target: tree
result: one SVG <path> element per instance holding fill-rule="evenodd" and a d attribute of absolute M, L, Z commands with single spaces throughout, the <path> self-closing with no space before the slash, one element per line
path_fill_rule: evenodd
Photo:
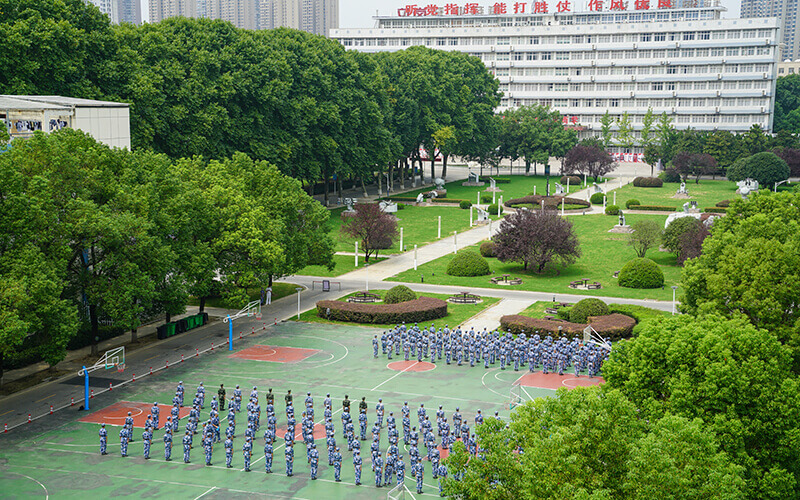
<path fill-rule="evenodd" d="M 567 173 L 580 172 L 592 177 L 596 182 L 598 178 L 607 174 L 615 169 L 617 165 L 606 151 L 594 145 L 588 144 L 578 144 L 568 152 L 564 161 L 564 169 Z"/>
<path fill-rule="evenodd" d="M 710 154 L 682 152 L 675 155 L 673 159 L 673 165 L 685 182 L 690 175 L 695 175 L 695 183 L 699 183 L 700 176 L 715 172 L 718 167 L 716 160 Z"/>
<path fill-rule="evenodd" d="M 797 211 L 800 206 L 800 193 L 781 192 L 776 194 L 764 193 L 751 196 L 749 201 L 736 200 L 731 203 L 728 215 L 715 221 L 711 237 L 704 241 L 702 255 L 686 263 L 682 276 L 682 282 L 685 293 L 680 302 L 687 313 L 698 314 L 712 312 L 729 317 L 745 316 L 756 327 L 768 329 L 782 340 L 794 346 L 800 346 L 796 325 L 800 317 L 797 299 L 800 295 L 800 216 Z"/>
<path fill-rule="evenodd" d="M 795 134 L 800 133 L 800 73 L 777 78 L 776 87 L 775 110 L 775 132 L 787 131 Z"/>
<path fill-rule="evenodd" d="M 741 142 L 737 136 L 728 131 L 718 130 L 708 137 L 703 148 L 703 152 L 713 157 L 717 162 L 721 169 L 726 169 L 731 165 L 745 153 L 741 148 Z"/>
<path fill-rule="evenodd" d="M 636 339 L 616 344 L 609 360 L 602 366 L 608 389 L 619 389 L 638 409 L 638 418 L 653 421 L 670 414 L 692 420 L 702 418 L 707 430 L 713 433 L 721 448 L 736 465 L 744 467 L 745 491 L 749 498 L 794 498 L 800 490 L 794 471 L 800 467 L 800 442 L 796 440 L 800 403 L 797 397 L 798 381 L 790 372 L 791 350 L 780 344 L 771 332 L 758 329 L 741 317 L 728 319 L 712 314 L 701 318 L 686 315 L 658 318 L 638 326 Z"/>
<path fill-rule="evenodd" d="M 664 229 L 662 237 L 662 245 L 671 252 L 676 253 L 678 261 L 683 262 L 685 257 L 682 258 L 682 246 L 683 238 L 686 233 L 693 232 L 699 229 L 698 226 L 704 224 L 692 216 L 688 216 L 675 219 Z"/>
<path fill-rule="evenodd" d="M 676 132 L 672 123 L 672 119 L 663 111 L 659 117 L 656 129 L 656 134 L 660 151 L 660 157 L 663 163 L 667 163 L 672 160 L 674 144 L 676 137 Z"/>
<path fill-rule="evenodd" d="M 652 107 L 649 107 L 642 119 L 642 128 L 640 134 L 640 140 L 639 142 L 644 152 L 645 160 L 651 166 L 651 177 L 654 176 L 654 168 L 658 158 L 655 146 L 655 139 L 653 125 L 655 124 L 656 120 Z"/>
<path fill-rule="evenodd" d="M 607 110 L 600 120 L 601 126 L 601 142 L 604 150 L 606 150 L 611 146 L 613 137 L 612 134 L 612 127 L 614 120 L 609 111 Z"/>
<path fill-rule="evenodd" d="M 364 252 L 365 261 L 369 262 L 370 255 L 377 254 L 379 249 L 385 249 L 390 247 L 398 236 L 396 217 L 382 211 L 377 203 L 360 203 L 355 205 L 355 213 L 349 214 L 343 211 L 342 216 L 343 224 L 341 228 L 342 233 L 358 239 Z"/>
<path fill-rule="evenodd" d="M 660 224 L 657 221 L 646 219 L 634 222 L 631 226 L 633 231 L 629 236 L 628 244 L 633 247 L 636 254 L 639 258 L 644 258 L 647 250 L 655 246 L 660 242 L 663 231 Z"/>
<path fill-rule="evenodd" d="M 618 129 L 617 134 L 617 144 L 622 148 L 628 150 L 633 148 L 636 141 L 633 132 L 633 127 L 631 119 L 627 112 L 625 112 L 616 120 Z"/>
<path fill-rule="evenodd" d="M 783 160 L 785 161 L 790 170 L 790 176 L 795 177 L 800 176 L 800 148 L 779 148 L 772 151 Z"/>
<path fill-rule="evenodd" d="M 700 223 L 691 228 L 687 231 L 680 235 L 678 244 L 679 248 L 677 262 L 678 265 L 684 265 L 687 260 L 701 256 L 703 243 L 707 237 L 711 234 L 706 224 Z"/>
<path fill-rule="evenodd" d="M 763 129 L 757 124 L 753 124 L 746 134 L 744 134 L 741 138 L 743 148 L 751 155 L 754 155 L 765 151 L 767 144 L 767 137 L 765 134 Z"/>
<path fill-rule="evenodd" d="M 785 161 L 775 154 L 771 152 L 762 152 L 737 161 L 728 169 L 727 176 L 729 180 L 736 181 L 740 181 L 749 178 L 754 179 L 759 182 L 760 186 L 766 189 L 772 188 L 773 184 L 787 179 L 790 174 L 790 170 Z"/>
<path fill-rule="evenodd" d="M 571 223 L 553 211 L 531 210 L 522 210 L 502 219 L 498 233 L 493 238 L 495 245 L 495 256 L 502 262 L 521 262 L 525 271 L 531 263 L 535 272 L 542 273 L 549 262 L 556 262 L 565 266 L 574 262 L 580 255 L 579 243 L 574 233 Z"/>

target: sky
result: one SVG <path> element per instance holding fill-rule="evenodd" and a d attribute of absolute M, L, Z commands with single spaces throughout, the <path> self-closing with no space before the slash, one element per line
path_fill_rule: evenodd
<path fill-rule="evenodd" d="M 442 5 L 455 0 L 340 0 L 340 28 L 367 28 L 375 26 L 373 18 L 377 9 L 381 15 L 389 15 L 396 12 L 396 9 L 410 4 L 423 5 L 433 4 Z M 722 0 L 722 4 L 729 10 L 723 13 L 723 17 L 739 17 L 740 0 Z M 485 0 L 471 0 L 483 5 L 493 4 L 495 1 Z M 454 2 L 462 5 L 465 1 L 459 0 Z M 514 0 L 500 0 L 512 4 Z"/>

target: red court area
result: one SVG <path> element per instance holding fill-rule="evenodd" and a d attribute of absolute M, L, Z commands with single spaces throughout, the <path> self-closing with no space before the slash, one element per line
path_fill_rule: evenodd
<path fill-rule="evenodd" d="M 604 379 L 597 377 L 590 378 L 586 376 L 577 377 L 573 374 L 558 375 L 557 373 L 553 373 L 545 374 L 541 372 L 535 372 L 533 373 L 528 373 L 520 377 L 515 383 L 527 387 L 533 387 L 547 389 L 557 389 L 563 387 L 570 389 L 580 386 L 585 387 L 597 385 L 604 383 Z"/>
<path fill-rule="evenodd" d="M 326 439 L 326 433 L 324 425 L 320 424 L 315 424 L 314 426 L 313 435 L 315 440 Z M 276 441 L 283 441 L 287 428 L 286 426 L 276 427 Z M 302 442 L 302 433 L 301 426 L 298 424 L 296 428 L 295 435 L 295 440 Z M 262 421 L 262 427 L 263 425 L 263 419 Z"/>
<path fill-rule="evenodd" d="M 80 422 L 113 425 L 123 425 L 128 412 L 130 412 L 134 422 L 134 427 L 143 428 L 152 406 L 152 403 L 146 403 L 123 401 L 109 406 L 103 409 L 91 413 L 80 419 Z M 167 419 L 171 414 L 172 406 L 160 404 L 158 406 L 160 411 L 159 420 L 159 428 L 162 428 Z M 180 418 L 188 416 L 191 408 L 182 407 L 179 414 Z"/>
<path fill-rule="evenodd" d="M 410 361 L 398 361 L 390 363 L 387 366 L 389 369 L 402 372 L 423 372 L 432 370 L 436 368 L 435 364 L 428 362 L 413 361 L 409 360 Z"/>
<path fill-rule="evenodd" d="M 265 361 L 283 363 L 293 363 L 301 361 L 321 351 L 320 350 L 279 346 L 259 345 L 254 346 L 229 355 L 232 358 L 237 358 L 255 361 Z"/>

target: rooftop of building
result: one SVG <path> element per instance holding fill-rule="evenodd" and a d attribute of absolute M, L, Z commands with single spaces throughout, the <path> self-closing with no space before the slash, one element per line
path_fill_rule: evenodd
<path fill-rule="evenodd" d="M 58 96 L 18 95 L 0 95 L 0 109 L 25 109 L 29 110 L 40 109 L 65 110 L 75 107 L 83 107 L 128 108 L 129 104 L 125 103 Z"/>

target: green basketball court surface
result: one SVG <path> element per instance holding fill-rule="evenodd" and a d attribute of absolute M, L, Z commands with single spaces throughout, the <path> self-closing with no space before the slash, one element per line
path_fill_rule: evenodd
<path fill-rule="evenodd" d="M 380 329 L 290 322 L 268 327 L 265 331 L 236 342 L 234 353 L 222 349 L 181 363 L 92 399 L 90 412 L 69 408 L 8 434 L 0 443 L 0 485 L 4 499 L 114 497 L 196 499 L 231 498 L 386 498 L 389 487 L 376 488 L 371 467 L 371 432 L 362 444 L 362 486 L 355 486 L 352 456 L 342 438 L 341 402 L 346 393 L 352 401 L 351 414 L 358 434 L 358 402 L 366 396 L 370 431 L 375 419 L 375 404 L 382 397 L 387 417 L 393 411 L 400 433 L 400 446 L 406 465 L 405 498 L 438 497 L 438 484 L 425 460 L 424 493 L 417 495 L 408 455 L 403 446 L 401 406 L 407 401 L 411 410 L 411 425 L 418 426 L 417 410 L 422 402 L 435 427 L 435 412 L 441 404 L 449 420 L 456 406 L 474 428 L 473 418 L 479 408 L 487 419 L 496 412 L 508 420 L 512 384 L 528 371 L 500 370 L 496 363 L 492 368 L 446 365 L 443 359 L 434 366 L 402 363 L 402 356 L 373 358 L 372 338 Z M 212 466 L 206 466 L 199 435 L 195 436 L 190 465 L 183 463 L 183 448 L 180 441 L 186 426 L 183 419 L 174 439 L 171 462 L 164 461 L 163 426 L 170 411 L 162 406 L 159 430 L 154 433 L 150 460 L 143 459 L 142 429 L 136 426 L 126 459 L 120 456 L 119 427 L 128 411 L 148 411 L 153 402 L 170 406 L 177 382 L 182 380 L 186 389 L 185 404 L 189 404 L 200 381 L 206 388 L 206 401 L 200 422 L 207 421 L 211 397 L 223 383 L 229 399 L 238 383 L 243 391 L 242 412 L 237 415 L 233 468 L 226 468 L 222 443 L 214 445 Z M 298 427 L 307 391 L 314 396 L 315 422 L 322 423 L 324 396 L 331 393 L 337 442 L 343 453 L 341 483 L 334 482 L 333 467 L 328 466 L 324 430 L 315 432 L 320 457 L 318 479 L 311 481 L 303 441 L 295 442 L 294 477 L 286 477 L 281 428 L 287 424 L 283 397 L 290 388 L 294 397 Z M 243 472 L 242 442 L 246 421 L 245 403 L 253 387 L 257 385 L 262 412 L 261 427 L 254 442 L 251 472 Z M 271 475 L 264 472 L 265 397 L 268 388 L 274 389 L 278 432 Z M 108 432 L 108 456 L 99 455 L 99 424 L 80 420 L 106 421 Z M 521 389 L 523 399 L 554 395 L 554 390 L 532 385 Z M 552 375 L 557 385 L 570 386 L 571 377 Z M 385 425 L 381 435 L 381 452 L 384 457 L 388 446 Z M 220 412 L 222 433 L 226 427 L 227 410 Z M 580 386 L 589 381 L 581 377 Z M 401 361 L 390 368 L 388 363 Z"/>

